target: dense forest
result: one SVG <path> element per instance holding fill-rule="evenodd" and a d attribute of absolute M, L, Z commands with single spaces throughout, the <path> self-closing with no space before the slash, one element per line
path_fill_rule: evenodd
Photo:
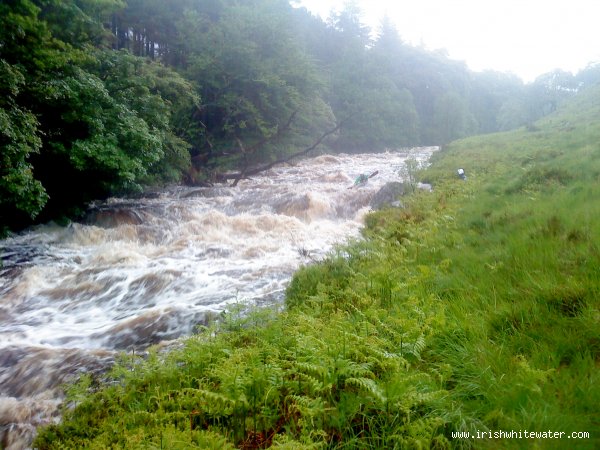
<path fill-rule="evenodd" d="M 321 151 L 377 151 L 408 146 L 442 144 L 464 136 L 506 130 L 525 125 L 555 110 L 560 103 L 600 79 L 600 65 L 591 65 L 576 75 L 560 71 L 544 74 L 528 85 L 513 75 L 494 72 L 473 73 L 464 63 L 449 59 L 445 53 L 407 45 L 391 21 L 385 17 L 376 31 L 363 26 L 360 9 L 352 1 L 325 22 L 286 0 L 3 0 L 0 7 L 0 232 L 41 221 L 76 215 L 91 200 L 138 191 L 144 186 L 175 182 L 199 183 L 215 181 L 229 168 L 243 172 L 254 164 L 272 162 L 316 146 Z"/>

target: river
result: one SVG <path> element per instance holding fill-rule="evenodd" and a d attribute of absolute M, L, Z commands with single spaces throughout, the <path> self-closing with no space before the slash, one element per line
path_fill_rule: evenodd
<path fill-rule="evenodd" d="M 217 186 L 208 188 L 174 187 L 133 199 L 113 199 L 93 205 L 85 221 L 67 226 L 45 225 L 0 241 L 0 448 L 27 449 L 38 426 L 60 420 L 58 408 L 62 398 L 61 384 L 85 372 L 102 372 L 110 366 L 119 351 L 141 351 L 150 345 L 167 342 L 192 333 L 195 327 L 236 301 L 260 305 L 283 301 L 285 289 L 294 271 L 301 265 L 324 257 L 337 244 L 357 235 L 371 198 L 386 182 L 401 180 L 398 172 L 409 153 L 401 151 L 375 154 L 325 155 L 274 168 L 235 187 Z M 379 171 L 364 187 L 351 189 L 356 175 Z M 435 147 L 411 149 L 410 156 L 426 161 Z"/>

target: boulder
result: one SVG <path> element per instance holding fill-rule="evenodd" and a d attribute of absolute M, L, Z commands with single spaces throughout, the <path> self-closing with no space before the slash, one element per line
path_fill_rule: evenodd
<path fill-rule="evenodd" d="M 388 207 L 402 207 L 402 203 L 397 201 L 398 198 L 406 193 L 407 189 L 406 185 L 401 182 L 389 182 L 384 185 L 372 198 L 370 202 L 371 209 L 378 210 Z"/>
<path fill-rule="evenodd" d="M 103 228 L 114 228 L 119 226 L 128 224 L 133 225 L 139 225 L 143 223 L 143 216 L 139 211 L 123 207 L 96 208 L 98 207 L 89 209 L 84 218 L 83 223 L 96 226 Z"/>
<path fill-rule="evenodd" d="M 423 183 L 419 182 L 418 184 L 417 182 L 417 189 L 424 190 L 428 192 L 432 192 L 433 190 L 433 188 L 431 184 L 427 183 Z"/>

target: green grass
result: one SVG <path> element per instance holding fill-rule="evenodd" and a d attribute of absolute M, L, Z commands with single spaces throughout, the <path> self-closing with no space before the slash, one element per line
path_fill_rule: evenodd
<path fill-rule="evenodd" d="M 338 248 L 325 262 L 300 269 L 289 286 L 285 308 L 243 312 L 242 308 L 229 310 L 222 319 L 187 340 L 181 348 L 164 355 L 154 351 L 147 359 L 128 354 L 103 381 L 84 377 L 78 385 L 71 386 L 63 423 L 42 430 L 34 446 L 41 448 L 516 448 L 599 448 L 600 362 L 600 182 L 600 89 L 577 97 L 573 103 L 536 124 L 535 128 L 462 140 L 439 153 L 421 178 L 434 184 L 434 193 L 417 193 L 404 200 L 405 208 L 380 211 L 367 217 L 362 240 Z M 591 439 L 452 439 L 453 431 L 589 432 Z M 467 183 L 455 178 L 457 167 L 467 170 Z"/>

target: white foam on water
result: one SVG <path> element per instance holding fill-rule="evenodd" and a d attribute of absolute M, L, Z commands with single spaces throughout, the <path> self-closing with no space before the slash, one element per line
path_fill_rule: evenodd
<path fill-rule="evenodd" d="M 267 173 L 240 182 L 237 187 L 192 188 L 177 187 L 146 199 L 112 199 L 96 206 L 100 212 L 91 224 L 73 224 L 68 227 L 44 226 L 0 242 L 0 256 L 4 262 L 0 275 L 0 379 L 8 380 L 28 364 L 50 377 L 64 378 L 64 373 L 53 372 L 57 358 L 71 358 L 70 371 L 82 370 L 98 361 L 108 365 L 106 355 L 95 357 L 97 351 L 110 352 L 138 348 L 191 333 L 207 312 L 218 312 L 235 301 L 282 301 L 285 289 L 293 273 L 300 265 L 325 256 L 335 244 L 357 236 L 372 195 L 387 182 L 400 181 L 398 170 L 408 155 L 399 151 L 379 154 L 326 155 L 270 169 Z M 28 426 L 44 422 L 36 414 L 51 416 L 46 409 L 55 399 L 40 398 L 33 378 L 10 386 L 0 386 L 0 417 L 15 409 L 15 430 L 28 431 Z M 380 172 L 364 186 L 356 189 L 352 184 L 358 174 Z M 416 153 L 421 160 L 427 159 L 435 148 L 423 148 Z M 44 355 L 48 362 L 34 360 Z"/>

